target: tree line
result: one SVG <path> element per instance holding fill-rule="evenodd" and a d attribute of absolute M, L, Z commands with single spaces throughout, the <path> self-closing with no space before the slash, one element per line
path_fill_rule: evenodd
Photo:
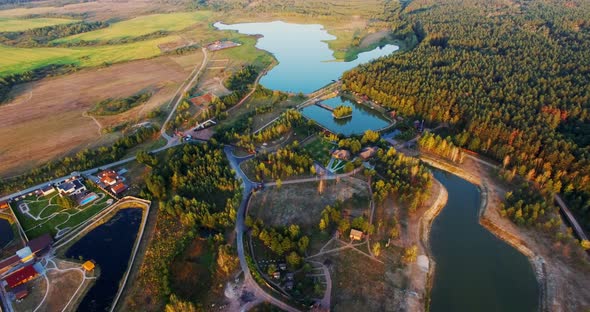
<path fill-rule="evenodd" d="M 529 177 L 542 188 L 550 188 L 552 192 L 563 192 L 567 189 L 564 195 L 586 228 L 590 227 L 590 148 L 586 139 L 590 134 L 586 125 L 590 120 L 590 75 L 586 72 L 590 65 L 590 33 L 584 21 L 590 16 L 590 3 L 580 1 L 574 10 L 555 0 L 545 0 L 523 3 L 519 6 L 492 5 L 473 0 L 451 0 L 442 5 L 433 0 L 411 1 L 403 12 L 398 12 L 392 17 L 396 24 L 412 25 L 421 43 L 410 52 L 393 54 L 345 73 L 343 79 L 345 89 L 367 95 L 379 103 L 404 115 L 432 121 L 449 123 L 455 132 L 452 138 L 454 144 L 486 155 L 503 163 L 507 158 L 506 168 L 518 174 Z"/>
<path fill-rule="evenodd" d="M 0 180 L 0 193 L 5 194 L 33 185 L 42 183 L 52 179 L 68 175 L 76 171 L 82 171 L 93 168 L 120 160 L 126 154 L 133 148 L 157 136 L 159 130 L 155 127 L 143 127 L 130 134 L 116 140 L 113 145 L 100 147 L 96 149 L 84 149 L 71 156 L 68 156 L 58 160 L 51 161 L 28 172 L 15 178 Z"/>

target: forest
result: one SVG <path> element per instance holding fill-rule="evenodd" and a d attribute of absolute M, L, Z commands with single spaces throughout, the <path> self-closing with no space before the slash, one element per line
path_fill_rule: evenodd
<path fill-rule="evenodd" d="M 428 122 L 447 122 L 453 129 L 452 141 L 454 145 L 483 154 L 505 164 L 506 168 L 521 176 L 530 178 L 545 194 L 562 193 L 588 230 L 590 226 L 590 148 L 588 144 L 590 115 L 590 27 L 587 22 L 590 12 L 590 3 L 583 1 L 564 2 L 554 0 L 502 2 L 458 1 L 415 0 L 411 2 L 401 11 L 392 12 L 392 25 L 401 32 L 411 28 L 422 42 L 411 51 L 393 54 L 345 73 L 343 80 L 345 89 L 363 94 L 404 115 L 424 119 Z"/>
<path fill-rule="evenodd" d="M 170 280 L 177 277 L 172 276 L 169 267 L 173 260 L 183 252 L 192 240 L 199 237 L 199 229 L 205 228 L 218 233 L 223 233 L 234 225 L 237 209 L 241 199 L 241 189 L 220 147 L 213 144 L 192 145 L 186 144 L 169 150 L 162 158 L 144 154 L 137 159 L 151 169 L 146 179 L 146 185 L 140 196 L 159 203 L 158 228 L 155 238 L 148 248 L 145 259 L 140 269 L 137 285 L 142 291 L 142 295 L 158 302 L 162 302 L 175 295 L 175 290 L 170 284 Z M 234 251 L 227 244 L 217 243 L 215 268 L 227 275 L 232 271 L 237 264 Z M 144 310 L 138 298 L 131 297 L 130 302 L 131 310 Z M 215 235 L 214 241 L 223 241 L 223 234 Z M 180 298 L 187 301 L 191 298 Z"/>

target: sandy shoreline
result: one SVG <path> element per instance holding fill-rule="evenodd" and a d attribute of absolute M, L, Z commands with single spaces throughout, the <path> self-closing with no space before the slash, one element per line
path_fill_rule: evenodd
<path fill-rule="evenodd" d="M 512 246 L 524 255 L 525 255 L 531 264 L 539 286 L 540 295 L 539 300 L 539 311 L 549 311 L 549 304 L 551 296 L 548 292 L 548 282 L 546 276 L 547 271 L 543 257 L 532 251 L 523 239 L 516 234 L 504 229 L 501 225 L 496 223 L 492 218 L 488 217 L 490 212 L 489 205 L 489 192 L 488 185 L 481 178 L 477 177 L 458 166 L 452 165 L 429 156 L 421 155 L 419 159 L 434 167 L 452 173 L 469 182 L 475 185 L 479 188 L 481 195 L 481 202 L 479 212 L 479 223 L 494 235 Z M 434 206 L 424 214 L 423 218 L 430 219 L 428 224 L 421 223 L 421 234 L 426 233 L 426 237 L 421 235 L 421 240 L 424 245 L 430 249 L 428 238 L 431 224 L 444 205 L 430 216 L 426 215 L 432 211 L 436 211 Z M 434 273 L 434 260 L 431 259 L 428 288 L 427 293 L 431 292 Z M 427 226 L 427 230 L 422 232 L 422 227 Z"/>

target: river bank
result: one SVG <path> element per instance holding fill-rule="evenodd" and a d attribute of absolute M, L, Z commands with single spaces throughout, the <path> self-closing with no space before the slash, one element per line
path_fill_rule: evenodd
<path fill-rule="evenodd" d="M 419 268 L 420 270 L 425 276 L 422 278 L 423 282 L 421 282 L 424 293 L 423 298 L 424 298 L 422 306 L 416 307 L 415 305 L 417 300 L 413 297 L 409 296 L 406 297 L 406 303 L 408 307 L 415 307 L 422 311 L 429 311 L 430 296 L 430 292 L 434 278 L 436 263 L 432 254 L 430 246 L 430 232 L 432 224 L 435 219 L 440 213 L 447 203 L 448 199 L 448 192 L 440 182 L 433 177 L 436 193 L 436 199 L 431 203 L 429 203 L 427 210 L 421 215 L 417 223 L 418 229 L 419 255 L 425 255 L 428 259 L 428 269 L 425 273 L 423 269 Z M 415 275 L 412 275 L 412 283 L 416 282 Z"/>
<path fill-rule="evenodd" d="M 506 223 L 491 216 L 493 212 L 497 212 L 499 205 L 502 201 L 497 190 L 498 185 L 491 185 L 494 191 L 490 193 L 490 178 L 481 172 L 474 174 L 471 167 L 459 167 L 446 161 L 427 155 L 420 155 L 421 160 L 434 167 L 454 174 L 478 187 L 480 191 L 481 197 L 479 212 L 479 223 L 491 233 L 495 236 L 504 241 L 526 256 L 533 269 L 539 288 L 539 310 L 544 311 L 549 311 L 549 302 L 554 302 L 554 295 L 548 292 L 548 282 L 546 276 L 546 263 L 543 257 L 531 249 L 531 244 L 527 244 L 526 237 L 523 237 L 518 228 L 511 227 L 507 228 Z"/>

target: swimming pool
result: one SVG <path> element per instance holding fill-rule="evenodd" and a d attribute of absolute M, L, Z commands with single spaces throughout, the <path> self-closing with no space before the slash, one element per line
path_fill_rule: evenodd
<path fill-rule="evenodd" d="M 88 203 L 97 199 L 98 197 L 99 196 L 93 193 L 87 196 L 81 200 L 80 205 L 84 205 Z"/>

